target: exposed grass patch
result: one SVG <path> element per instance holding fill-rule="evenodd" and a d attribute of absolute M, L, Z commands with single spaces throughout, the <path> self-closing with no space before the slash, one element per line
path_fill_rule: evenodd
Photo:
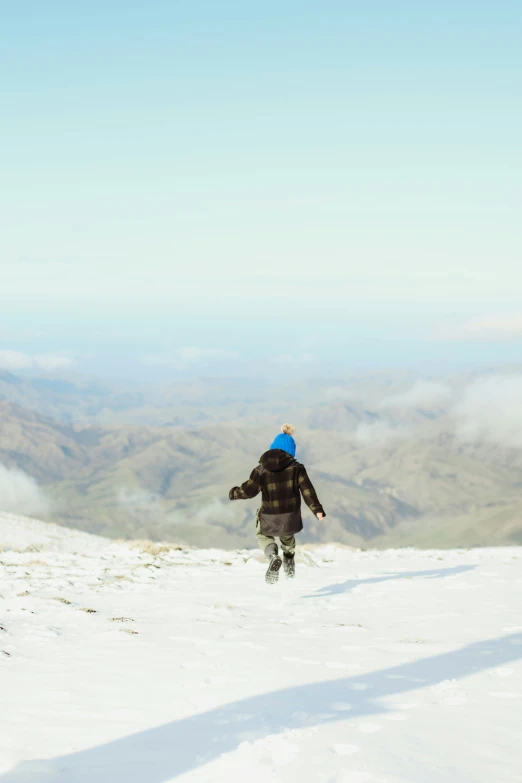
<path fill-rule="evenodd" d="M 145 539 L 138 539 L 124 542 L 129 548 L 138 550 L 143 553 L 150 554 L 154 556 L 172 551 L 181 551 L 191 549 L 191 547 L 183 546 L 162 542 L 155 542 Z"/>

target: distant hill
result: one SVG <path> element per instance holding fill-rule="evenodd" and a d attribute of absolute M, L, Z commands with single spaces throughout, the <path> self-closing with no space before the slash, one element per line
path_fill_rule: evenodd
<path fill-rule="evenodd" d="M 3 399 L 0 403 L 0 464 L 21 470 L 36 480 L 51 502 L 47 519 L 87 531 L 115 537 L 136 537 L 229 548 L 252 544 L 256 503 L 228 502 L 228 488 L 245 480 L 276 432 L 281 413 L 268 398 L 258 417 L 244 414 L 225 422 L 170 426 L 131 425 L 126 423 L 90 424 L 60 421 Z M 323 400 L 319 405 L 303 407 L 298 435 L 298 458 L 306 464 L 327 511 L 328 519 L 320 523 L 306 511 L 303 541 L 316 542 L 336 541 L 359 546 L 419 545 L 436 546 L 518 543 L 522 541 L 520 476 L 522 452 L 480 443 L 463 445 L 455 436 L 454 423 L 440 406 L 432 417 L 410 411 L 389 414 L 377 403 L 361 407 L 361 403 Z M 200 405 L 200 412 L 214 416 L 212 404 Z M 415 436 L 406 429 L 415 418 Z M 172 406 L 169 413 L 175 418 L 178 410 Z"/>
<path fill-rule="evenodd" d="M 0 399 L 56 419 L 70 422 L 87 421 L 103 415 L 104 411 L 115 414 L 131 409 L 140 408 L 144 403 L 144 394 L 138 390 L 114 389 L 96 379 L 82 377 L 64 378 L 54 376 L 44 377 L 17 376 L 0 368 Z"/>

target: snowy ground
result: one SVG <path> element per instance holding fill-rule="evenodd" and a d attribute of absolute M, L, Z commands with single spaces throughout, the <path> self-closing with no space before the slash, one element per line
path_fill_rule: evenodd
<path fill-rule="evenodd" d="M 436 552 L 396 551 L 359 553 L 327 546 L 303 554 L 295 583 L 263 584 L 264 566 L 253 552 L 163 551 L 155 555 L 98 539 L 60 532 L 19 521 L 16 546 L 33 544 L 38 538 L 40 551 L 0 551 L 0 675 L 2 706 L 0 717 L 0 783 L 144 783 L 232 781 L 302 783 L 514 783 L 522 780 L 521 726 L 522 722 L 522 550 L 514 548 Z M 0 544 L 14 546 L 13 521 L 0 516 Z"/>

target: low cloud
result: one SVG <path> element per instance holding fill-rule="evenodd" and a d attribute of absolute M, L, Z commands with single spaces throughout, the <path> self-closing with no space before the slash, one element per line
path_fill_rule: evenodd
<path fill-rule="evenodd" d="M 49 502 L 36 481 L 21 470 L 8 468 L 0 463 L 0 510 L 25 515 L 45 515 L 49 509 Z"/>
<path fill-rule="evenodd" d="M 131 490 L 127 488 L 120 488 L 117 499 L 120 506 L 132 510 L 138 510 L 149 509 L 157 504 L 159 497 L 157 494 L 147 490 Z"/>
<path fill-rule="evenodd" d="M 391 441 L 410 438 L 412 434 L 408 428 L 402 427 L 395 427 L 383 422 L 377 422 L 370 424 L 364 423 L 359 424 L 354 434 L 355 439 L 362 445 L 371 446 L 378 446 L 383 445 Z"/>
<path fill-rule="evenodd" d="M 236 352 L 224 349 L 201 348 L 194 346 L 186 346 L 177 349 L 168 354 L 151 354 L 142 358 L 142 363 L 148 366 L 166 366 L 178 365 L 181 363 L 195 363 L 208 360 L 229 360 L 239 357 Z"/>
<path fill-rule="evenodd" d="M 508 342 L 522 338 L 522 313 L 513 313 L 511 314 L 496 314 L 469 320 L 460 324 L 440 326 L 435 335 L 440 339 L 451 341 L 479 341 Z"/>
<path fill-rule="evenodd" d="M 522 375 L 515 376 L 496 376 L 475 381 L 466 388 L 462 398 L 452 411 L 457 420 L 456 432 L 459 439 L 464 442 L 488 441 L 509 447 L 522 448 Z"/>
<path fill-rule="evenodd" d="M 30 354 L 9 350 L 0 350 L 0 368 L 10 371 L 16 371 L 28 369 L 39 369 L 47 371 L 52 371 L 73 366 L 74 362 L 68 355 L 59 353 L 39 354 Z"/>
<path fill-rule="evenodd" d="M 215 499 L 207 505 L 196 511 L 193 517 L 196 521 L 202 524 L 214 524 L 219 525 L 225 523 L 230 523 L 237 520 L 238 514 L 237 504 L 225 503 L 217 499 Z"/>
<path fill-rule="evenodd" d="M 451 398 L 452 390 L 447 384 L 428 381 L 419 378 L 407 392 L 387 397 L 379 405 L 380 409 L 390 409 L 394 408 L 407 409 L 417 408 L 426 409 L 441 406 Z"/>
<path fill-rule="evenodd" d="M 41 355 L 37 355 L 33 357 L 34 365 L 42 369 L 49 371 L 72 367 L 75 363 L 73 359 L 66 355 L 60 354 L 43 354 Z"/>
<path fill-rule="evenodd" d="M 347 388 L 340 386 L 332 386 L 324 389 L 322 393 L 324 399 L 331 401 L 340 400 L 345 400 L 352 397 L 350 392 Z"/>

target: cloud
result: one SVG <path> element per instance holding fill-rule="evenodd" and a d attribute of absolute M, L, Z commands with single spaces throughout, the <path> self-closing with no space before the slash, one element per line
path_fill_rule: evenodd
<path fill-rule="evenodd" d="M 76 363 L 69 356 L 62 354 L 41 354 L 33 357 L 34 365 L 42 369 L 50 371 L 55 370 L 72 367 Z"/>
<path fill-rule="evenodd" d="M 186 346 L 174 350 L 171 354 L 151 354 L 142 358 L 142 363 L 148 366 L 166 366 L 179 365 L 179 363 L 191 363 L 209 360 L 219 360 L 234 359 L 239 356 L 236 352 L 224 349 L 201 348 L 194 346 Z"/>
<path fill-rule="evenodd" d="M 46 514 L 49 509 L 49 502 L 35 480 L 19 469 L 10 469 L 0 463 L 0 510 L 27 515 L 35 515 Z"/>
<path fill-rule="evenodd" d="M 339 400 L 343 400 L 351 398 L 352 394 L 347 388 L 340 386 L 332 386 L 324 389 L 322 393 L 324 399 L 332 401 Z"/>
<path fill-rule="evenodd" d="M 30 357 L 25 354 L 7 350 L 4 350 L 0 352 L 0 368 L 8 370 L 16 370 L 25 369 L 33 365 Z"/>
<path fill-rule="evenodd" d="M 159 497 L 157 494 L 150 491 L 141 489 L 137 490 L 130 490 L 127 488 L 120 488 L 117 498 L 119 505 L 128 509 L 135 510 L 140 510 L 150 508 L 157 504 Z"/>
<path fill-rule="evenodd" d="M 393 440 L 410 438 L 412 434 L 410 430 L 404 427 L 394 427 L 384 422 L 377 422 L 369 424 L 363 422 L 359 424 L 354 434 L 355 439 L 362 445 L 373 446 L 377 446 L 382 445 Z"/>
<path fill-rule="evenodd" d="M 401 409 L 418 408 L 424 409 L 440 406 L 449 400 L 452 394 L 451 389 L 447 384 L 428 381 L 419 378 L 407 392 L 400 394 L 387 397 L 379 405 L 380 409 L 401 408 Z"/>
<path fill-rule="evenodd" d="M 30 354 L 9 350 L 0 350 L 0 368 L 11 371 L 15 371 L 27 369 L 42 369 L 47 371 L 51 371 L 73 366 L 74 362 L 68 355 L 59 353 L 53 354 Z"/>
<path fill-rule="evenodd" d="M 211 502 L 197 511 L 194 515 L 194 519 L 201 524 L 215 524 L 219 525 L 224 523 L 228 523 L 236 521 L 240 510 L 242 513 L 244 509 L 238 508 L 239 504 L 224 503 L 217 499 Z"/>
<path fill-rule="evenodd" d="M 478 380 L 469 385 L 465 390 L 462 398 L 452 411 L 457 420 L 456 434 L 459 439 L 464 442 L 488 441 L 509 447 L 522 448 L 522 406 L 520 402 L 522 398 L 522 375 L 515 376 L 496 376 Z"/>
<path fill-rule="evenodd" d="M 238 504 L 224 503 L 216 498 L 199 509 L 186 512 L 177 521 L 185 523 L 187 514 L 191 522 L 203 525 L 224 525 L 237 522 L 239 516 L 244 515 L 245 507 Z M 150 519 L 152 515 L 156 516 L 163 513 L 160 504 L 162 496 L 145 489 L 130 489 L 126 487 L 121 487 L 118 492 L 117 499 L 118 505 L 126 509 L 131 516 L 135 514 L 141 519 Z"/>
<path fill-rule="evenodd" d="M 446 325 L 439 327 L 436 333 L 437 338 L 452 341 L 475 341 L 508 342 L 522 338 L 522 313 L 513 313 L 511 314 L 496 314 L 474 319 L 455 325 Z"/>

